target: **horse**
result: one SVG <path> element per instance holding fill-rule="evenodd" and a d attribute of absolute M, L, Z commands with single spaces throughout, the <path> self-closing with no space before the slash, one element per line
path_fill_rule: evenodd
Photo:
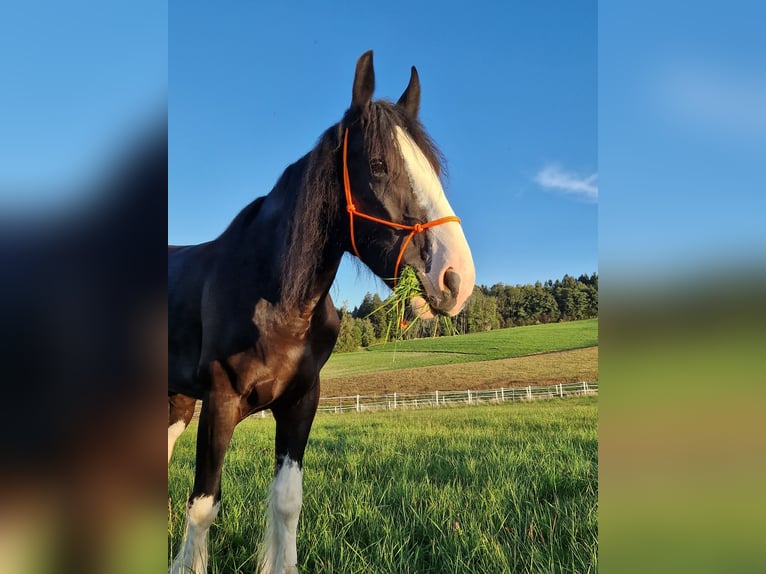
<path fill-rule="evenodd" d="M 411 308 L 422 317 L 457 314 L 472 293 L 475 277 L 473 259 L 459 220 L 447 200 L 440 179 L 443 157 L 418 120 L 421 89 L 417 69 L 412 66 L 409 83 L 397 103 L 372 99 L 375 83 L 372 50 L 357 59 L 351 102 L 341 121 L 325 130 L 312 150 L 285 170 L 270 193 L 248 204 L 217 239 L 194 246 L 168 246 L 169 388 L 168 464 L 176 440 L 191 421 L 197 400 L 202 400 L 197 436 L 194 486 L 187 502 L 185 534 L 170 568 L 171 574 L 207 572 L 207 532 L 220 510 L 222 461 L 236 425 L 244 418 L 269 408 L 276 421 L 274 474 L 267 500 L 267 524 L 257 564 L 261 574 L 297 573 L 297 527 L 302 504 L 302 460 L 320 396 L 320 371 L 332 352 L 339 330 L 339 318 L 329 293 L 344 253 L 352 253 L 391 288 L 404 265 L 414 268 L 425 295 L 411 299 Z"/>

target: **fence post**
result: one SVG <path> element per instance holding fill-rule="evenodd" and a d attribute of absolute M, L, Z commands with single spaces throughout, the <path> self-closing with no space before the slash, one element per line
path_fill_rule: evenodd
<path fill-rule="evenodd" d="M 471 391 L 469 390 L 467 390 L 468 404 L 471 404 Z"/>
<path fill-rule="evenodd" d="M 530 401 L 532 398 L 531 386 L 528 386 L 527 389 L 527 396 Z"/>
<path fill-rule="evenodd" d="M 397 394 L 398 393 L 394 392 L 393 397 L 393 408 L 396 409 L 397 407 Z"/>
<path fill-rule="evenodd" d="M 437 389 L 435 392 L 435 401 L 437 408 L 439 405 L 439 392 Z"/>
<path fill-rule="evenodd" d="M 584 381 L 583 384 L 583 388 L 584 394 L 587 394 L 588 392 L 588 383 Z"/>
<path fill-rule="evenodd" d="M 503 402 L 505 401 L 504 394 L 504 388 L 501 387 L 500 391 L 501 393 L 501 401 Z"/>
<path fill-rule="evenodd" d="M 565 397 L 564 396 L 563 391 L 563 385 L 561 382 L 559 385 L 559 393 L 561 398 Z"/>
<path fill-rule="evenodd" d="M 358 394 L 356 397 L 356 411 L 359 412 L 360 412 L 360 397 Z"/>

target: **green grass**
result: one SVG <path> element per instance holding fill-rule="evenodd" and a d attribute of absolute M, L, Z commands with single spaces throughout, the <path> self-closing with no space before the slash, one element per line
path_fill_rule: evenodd
<path fill-rule="evenodd" d="M 322 379 L 328 379 L 352 375 L 409 368 L 510 358 L 533 354 L 582 348 L 598 345 L 598 319 L 509 328 L 458 336 L 408 340 L 377 345 L 363 351 L 333 354 L 322 371 Z"/>
<path fill-rule="evenodd" d="M 317 416 L 305 458 L 304 503 L 298 534 L 299 565 L 303 573 L 459 573 L 550 572 L 583 573 L 597 571 L 597 398 L 587 398 L 429 410 Z M 273 466 L 273 419 L 248 419 L 237 428 L 224 467 L 222 512 L 211 531 L 211 573 L 254 572 L 254 553 L 264 527 L 264 502 Z M 193 478 L 194 426 L 181 437 L 169 469 L 169 545 L 176 551 L 181 534 L 185 503 Z"/>
<path fill-rule="evenodd" d="M 420 314 L 414 315 L 408 311 L 410 303 L 414 297 L 420 297 L 426 301 L 427 297 L 424 288 L 414 269 L 409 266 L 404 266 L 400 276 L 394 280 L 395 284 L 390 295 L 379 308 L 373 311 L 371 315 L 380 314 L 384 317 L 387 325 L 384 341 L 402 340 L 405 334 L 420 321 Z M 453 335 L 457 333 L 450 316 L 440 315 L 435 318 L 434 328 L 441 324 L 443 332 Z M 426 303 L 426 307 L 421 313 L 429 309 Z"/>

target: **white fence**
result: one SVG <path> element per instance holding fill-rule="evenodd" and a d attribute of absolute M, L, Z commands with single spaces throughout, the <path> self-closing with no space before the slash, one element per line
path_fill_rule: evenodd
<path fill-rule="evenodd" d="M 379 395 L 354 395 L 339 397 L 320 397 L 318 411 L 336 413 L 413 408 L 436 407 L 451 405 L 466 405 L 545 399 L 598 393 L 598 382 L 579 382 L 545 386 L 535 386 L 504 388 L 486 390 L 436 391 L 425 393 L 398 393 Z"/>
<path fill-rule="evenodd" d="M 318 411 L 339 414 L 346 412 L 357 412 L 417 408 L 432 408 L 445 406 L 474 405 L 493 403 L 526 401 L 598 394 L 599 385 L 598 381 L 590 381 L 543 386 L 538 385 L 484 390 L 447 391 L 436 391 L 424 393 L 397 393 L 377 395 L 353 395 L 337 397 L 320 397 Z M 201 407 L 201 401 L 197 402 L 194 418 L 198 418 Z M 264 410 L 250 416 L 257 417 L 266 417 L 268 413 Z"/>

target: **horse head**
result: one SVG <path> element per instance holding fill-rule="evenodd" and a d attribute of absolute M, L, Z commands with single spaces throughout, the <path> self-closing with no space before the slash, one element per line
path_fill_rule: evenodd
<path fill-rule="evenodd" d="M 412 66 L 409 84 L 396 103 L 372 99 L 375 84 L 372 51 L 361 55 L 357 63 L 350 107 L 340 125 L 342 131 L 344 184 L 350 232 L 349 250 L 391 287 L 405 265 L 413 268 L 423 287 L 425 298 L 416 297 L 411 301 L 414 313 L 428 319 L 435 313 L 455 316 L 473 291 L 475 271 L 471 253 L 459 220 L 448 202 L 441 183 L 441 155 L 425 131 L 418 118 L 420 102 L 420 84 L 417 70 Z"/>

